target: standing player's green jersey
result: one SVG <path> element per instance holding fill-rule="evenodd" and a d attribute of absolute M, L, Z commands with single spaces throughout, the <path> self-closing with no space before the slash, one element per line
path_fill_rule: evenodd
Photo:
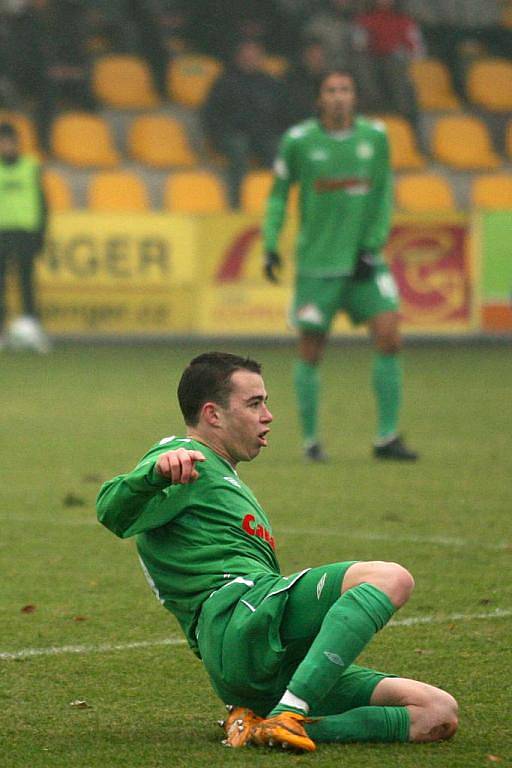
<path fill-rule="evenodd" d="M 319 120 L 311 119 L 289 129 L 283 137 L 275 164 L 275 180 L 268 202 L 263 231 L 265 249 L 274 252 L 284 220 L 289 189 L 294 183 L 299 185 L 299 208 L 300 226 L 296 250 L 297 273 L 306 276 L 326 277 L 352 274 L 358 251 L 362 250 L 377 254 L 384 246 L 389 236 L 392 202 L 392 182 L 387 135 L 383 124 L 356 117 L 351 129 L 338 132 L 328 132 Z"/>
<path fill-rule="evenodd" d="M 202 603 L 216 590 L 241 577 L 263 574 L 279 575 L 279 566 L 274 552 L 275 546 L 270 523 L 251 490 L 242 482 L 234 469 L 228 462 L 202 443 L 188 438 L 170 437 L 152 447 L 132 472 L 114 478 L 102 486 L 97 501 L 97 511 L 100 522 L 121 538 L 137 535 L 137 548 L 147 577 L 161 601 L 178 619 L 193 651 L 198 652 L 195 631 Z M 202 451 L 207 461 L 195 464 L 200 476 L 193 483 L 170 485 L 168 480 L 156 472 L 155 465 L 160 454 L 178 448 Z"/>

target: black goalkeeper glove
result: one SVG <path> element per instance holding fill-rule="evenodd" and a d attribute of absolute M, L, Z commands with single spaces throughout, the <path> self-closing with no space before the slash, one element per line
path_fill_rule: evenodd
<path fill-rule="evenodd" d="M 358 251 L 358 255 L 352 275 L 353 280 L 358 281 L 363 281 L 370 280 L 373 276 L 375 272 L 376 262 L 376 258 L 374 254 L 368 251 Z"/>
<path fill-rule="evenodd" d="M 279 282 L 276 272 L 280 271 L 282 267 L 282 260 L 279 254 L 274 251 L 266 251 L 264 259 L 264 268 L 263 266 L 264 275 L 270 282 L 277 283 Z"/>

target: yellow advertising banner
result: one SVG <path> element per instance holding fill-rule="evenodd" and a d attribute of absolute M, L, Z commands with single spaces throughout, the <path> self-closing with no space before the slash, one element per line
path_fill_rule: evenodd
<path fill-rule="evenodd" d="M 38 263 L 38 282 L 43 321 L 50 334 L 109 334 L 152 335 L 189 332 L 193 322 L 192 310 L 197 258 L 197 222 L 191 217 L 153 213 L 143 214 L 100 214 L 85 212 L 60 213 L 53 217 L 44 253 Z"/>
<path fill-rule="evenodd" d="M 292 294 L 292 267 L 295 230 L 292 221 L 281 238 L 280 247 L 286 266 L 278 286 L 266 282 L 262 275 L 262 251 L 260 223 L 256 218 L 242 215 L 216 216 L 204 222 L 201 229 L 200 244 L 202 264 L 202 297 L 196 328 L 200 333 L 227 334 L 285 335 L 291 332 L 287 318 Z M 396 218 L 386 253 L 401 295 L 401 309 L 404 331 L 427 333 L 458 333 L 471 330 L 474 326 L 468 222 L 463 216 L 424 218 L 402 216 Z M 333 328 L 335 334 L 356 333 L 344 315 L 338 315 Z"/>
<path fill-rule="evenodd" d="M 261 219 L 243 214 L 196 216 L 158 214 L 100 214 L 89 212 L 72 212 L 53 215 L 45 251 L 39 260 L 37 276 L 43 322 L 51 335 L 168 335 L 177 334 L 286 336 L 293 333 L 287 321 L 292 292 L 295 225 L 291 219 L 281 237 L 280 248 L 285 264 L 279 285 L 267 283 L 262 276 Z M 397 217 L 387 249 L 388 260 L 400 290 L 403 323 L 405 332 L 436 333 L 465 332 L 474 328 L 473 293 L 468 221 L 462 216 L 438 218 Z M 342 314 L 336 320 L 333 333 L 355 333 Z"/>

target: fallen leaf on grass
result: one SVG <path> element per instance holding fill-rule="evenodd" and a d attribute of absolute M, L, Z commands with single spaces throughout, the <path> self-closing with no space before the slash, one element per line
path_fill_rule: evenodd
<path fill-rule="evenodd" d="M 94 483 L 94 484 L 98 483 L 98 484 L 103 482 L 104 478 L 99 475 L 90 473 L 92 474 L 90 474 L 84 475 L 82 478 L 82 482 L 87 483 Z"/>
<path fill-rule="evenodd" d="M 418 648 L 414 649 L 414 652 L 418 654 L 431 654 L 434 652 L 430 649 L 427 649 Z"/>
<path fill-rule="evenodd" d="M 84 709 L 91 708 L 91 704 L 90 706 L 85 700 L 77 700 L 70 702 L 70 706 L 74 708 L 80 709 Z"/>
<path fill-rule="evenodd" d="M 33 613 L 36 611 L 36 606 L 32 604 L 27 604 L 29 605 L 26 605 L 21 608 L 21 612 L 26 614 Z"/>
<path fill-rule="evenodd" d="M 78 616 L 73 617 L 73 620 L 76 622 L 80 622 L 87 621 L 88 619 L 87 617 L 78 615 Z"/>
<path fill-rule="evenodd" d="M 74 494 L 70 492 L 66 494 L 62 501 L 63 506 L 67 507 L 80 506 L 80 507 L 85 506 L 85 500 L 81 497 Z"/>
<path fill-rule="evenodd" d="M 489 754 L 488 756 L 487 754 L 487 760 L 491 762 L 501 762 L 502 760 L 502 758 L 496 755 Z"/>

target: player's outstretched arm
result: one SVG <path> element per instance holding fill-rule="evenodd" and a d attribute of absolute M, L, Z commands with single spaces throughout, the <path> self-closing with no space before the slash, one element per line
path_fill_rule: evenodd
<path fill-rule="evenodd" d="M 195 466 L 196 462 L 201 462 L 205 461 L 204 455 L 200 451 L 181 448 L 176 450 L 172 450 L 160 455 L 155 466 L 155 471 L 160 475 L 168 479 L 171 484 L 186 484 L 195 480 L 200 476 Z"/>
<path fill-rule="evenodd" d="M 206 457 L 199 451 L 191 451 L 180 449 L 163 452 L 156 457 L 147 457 L 131 472 L 118 476 L 102 485 L 96 503 L 98 520 L 106 527 L 121 538 L 126 538 L 167 524 L 181 510 L 173 504 L 173 493 L 163 492 L 170 486 L 194 482 L 199 474 L 195 466 L 197 462 L 204 461 Z"/>

